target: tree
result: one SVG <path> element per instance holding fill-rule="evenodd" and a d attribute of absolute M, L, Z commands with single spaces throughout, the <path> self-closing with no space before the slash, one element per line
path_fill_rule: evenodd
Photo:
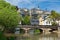
<path fill-rule="evenodd" d="M 55 22 L 52 22 L 52 26 L 54 26 L 59 25 Z"/>
<path fill-rule="evenodd" d="M 48 17 L 51 18 L 53 21 L 52 25 L 57 25 L 56 20 L 58 20 L 60 18 L 60 14 L 53 10 L 51 11 L 51 15 Z"/>
<path fill-rule="evenodd" d="M 20 16 L 18 12 L 16 10 L 16 6 L 11 5 L 3 0 L 0 0 L 0 25 L 4 26 L 6 28 L 14 27 L 17 26 L 20 21 Z"/>
<path fill-rule="evenodd" d="M 27 16 L 23 17 L 22 22 L 23 25 L 29 25 L 30 23 L 30 16 L 26 15 Z"/>
<path fill-rule="evenodd" d="M 56 15 L 57 16 L 55 11 L 53 9 L 51 12 L 50 19 L 51 17 L 54 21 L 56 19 Z"/>

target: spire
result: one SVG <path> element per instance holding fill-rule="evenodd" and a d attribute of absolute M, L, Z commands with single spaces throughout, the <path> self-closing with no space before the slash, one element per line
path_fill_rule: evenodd
<path fill-rule="evenodd" d="M 40 9 L 39 4 L 37 8 L 38 9 Z"/>
<path fill-rule="evenodd" d="M 39 4 L 38 7 L 39 9 Z"/>
<path fill-rule="evenodd" d="M 48 11 L 47 8 L 44 10 Z"/>

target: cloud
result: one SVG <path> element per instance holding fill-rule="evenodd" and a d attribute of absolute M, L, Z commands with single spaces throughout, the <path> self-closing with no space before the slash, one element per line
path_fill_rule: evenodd
<path fill-rule="evenodd" d="M 22 3 L 26 2 L 24 3 L 30 3 L 30 1 L 28 0 L 5 0 L 8 2 L 14 5 L 19 5 L 17 4 L 24 2 Z"/>
<path fill-rule="evenodd" d="M 29 4 L 36 2 L 60 2 L 60 0 L 5 0 L 8 2 L 14 5 L 18 5 L 18 4 L 23 2 L 24 3 L 31 3 Z"/>
<path fill-rule="evenodd" d="M 8 2 L 12 4 L 13 5 L 19 5 L 17 4 L 21 1 L 19 0 L 5 0 Z"/>
<path fill-rule="evenodd" d="M 45 10 L 47 8 L 49 10 L 54 10 L 59 11 L 60 9 L 59 10 L 60 6 L 60 0 L 5 0 L 8 2 L 12 4 L 13 5 L 15 5 L 21 8 L 26 8 L 30 9 L 35 7 L 39 7 L 37 6 L 39 5 L 41 9 Z"/>
<path fill-rule="evenodd" d="M 60 0 L 39 0 L 37 1 L 44 2 L 44 1 L 51 2 L 60 2 Z"/>

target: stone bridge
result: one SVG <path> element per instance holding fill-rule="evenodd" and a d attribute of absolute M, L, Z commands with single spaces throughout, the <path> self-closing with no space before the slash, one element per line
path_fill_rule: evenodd
<path fill-rule="evenodd" d="M 54 32 L 58 32 L 58 30 L 60 27 L 60 26 L 56 26 L 46 25 L 34 25 L 36 26 L 32 25 L 18 25 L 18 28 L 25 30 L 25 34 L 26 33 L 30 30 L 33 29 L 37 29 L 42 30 L 43 33 L 49 33 Z M 60 30 L 59 29 L 59 31 L 60 31 Z"/>

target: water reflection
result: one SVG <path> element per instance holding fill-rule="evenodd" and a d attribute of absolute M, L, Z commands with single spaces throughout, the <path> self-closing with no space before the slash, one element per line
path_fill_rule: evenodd
<path fill-rule="evenodd" d="M 58 38 L 58 34 L 56 33 L 52 33 L 48 34 L 33 34 L 35 35 L 31 34 L 24 34 L 21 36 L 17 36 L 16 40 L 60 40 Z"/>
<path fill-rule="evenodd" d="M 60 32 L 58 35 L 58 40 L 60 40 Z"/>

